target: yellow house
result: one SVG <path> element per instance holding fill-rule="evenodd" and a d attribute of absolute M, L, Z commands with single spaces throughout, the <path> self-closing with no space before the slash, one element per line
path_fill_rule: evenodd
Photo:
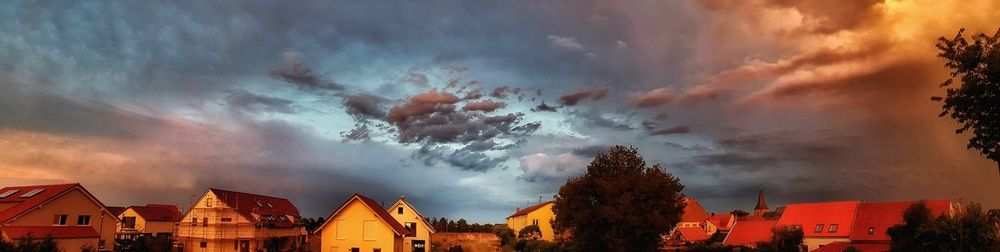
<path fill-rule="evenodd" d="M 409 233 L 403 239 L 403 252 L 422 252 L 429 251 L 428 247 L 431 242 L 429 235 L 436 232 L 430 224 L 410 203 L 406 201 L 405 197 L 401 196 L 398 200 L 387 209 L 395 219 L 405 227 Z"/>
<path fill-rule="evenodd" d="M 551 241 L 555 239 L 554 232 L 551 223 L 555 216 L 552 210 L 554 204 L 553 200 L 530 206 L 523 209 L 517 208 L 514 214 L 506 218 L 508 227 L 518 234 L 520 230 L 527 226 L 534 225 L 538 226 L 542 235 L 541 239 L 544 240 Z"/>
<path fill-rule="evenodd" d="M 409 234 L 406 228 L 394 218 L 374 200 L 359 194 L 354 194 L 331 214 L 326 220 L 315 232 L 321 235 L 322 252 L 398 252 L 403 251 L 404 237 Z"/>
<path fill-rule="evenodd" d="M 122 238 L 134 238 L 139 235 L 156 236 L 163 237 L 172 235 L 175 232 L 176 224 L 182 220 L 183 215 L 177 207 L 172 205 L 156 204 L 148 204 L 144 206 L 131 206 L 127 208 L 118 215 L 120 221 L 117 232 Z"/>
<path fill-rule="evenodd" d="M 62 251 L 80 251 L 82 247 L 110 250 L 114 243 L 115 230 L 117 219 L 103 204 L 79 184 L 60 184 L 58 185 L 43 185 L 8 187 L 0 189 L 0 233 L 3 239 L 10 240 L 16 240 L 28 236 L 38 239 L 48 236 L 52 236 Z"/>
<path fill-rule="evenodd" d="M 238 251 L 242 252 L 255 251 L 283 251 L 301 247 L 305 239 L 305 229 L 300 224 L 300 216 L 296 207 L 288 199 L 210 188 L 193 204 L 183 216 L 182 221 L 178 223 L 175 240 L 184 251 L 210 251 L 217 252 Z"/>

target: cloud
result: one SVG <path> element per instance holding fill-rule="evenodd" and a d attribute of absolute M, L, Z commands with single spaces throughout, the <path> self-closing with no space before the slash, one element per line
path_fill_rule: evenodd
<path fill-rule="evenodd" d="M 552 156 L 542 153 L 527 155 L 523 156 L 518 159 L 522 173 L 521 178 L 529 182 L 559 180 L 563 180 L 571 176 L 577 175 L 583 171 L 588 164 L 589 160 L 567 153 Z"/>
<path fill-rule="evenodd" d="M 567 93 L 559 97 L 560 102 L 564 105 L 568 106 L 572 106 L 578 103 L 579 101 L 584 99 L 599 100 L 607 96 L 611 89 L 610 87 L 598 87 L 600 88 L 585 89 Z"/>
<path fill-rule="evenodd" d="M 299 54 L 293 53 L 284 53 L 285 65 L 270 72 L 270 75 L 275 78 L 308 90 L 328 90 L 339 91 L 344 89 L 343 85 L 326 79 L 314 73 L 311 67 L 301 60 Z"/>
<path fill-rule="evenodd" d="M 639 93 L 633 94 L 629 102 L 629 104 L 635 107 L 640 108 L 648 108 L 662 105 L 670 102 L 673 98 L 673 94 L 665 88 L 657 88 L 650 91 Z"/>
<path fill-rule="evenodd" d="M 538 105 L 531 109 L 532 112 L 556 112 L 558 108 L 560 108 L 563 106 L 559 106 L 557 107 L 548 105 L 543 101 Z"/>
<path fill-rule="evenodd" d="M 554 35 L 548 35 L 547 37 L 550 43 L 555 46 L 561 48 L 572 50 L 583 50 L 584 46 L 577 41 L 576 38 L 570 37 L 566 37 Z"/>
<path fill-rule="evenodd" d="M 391 100 L 384 97 L 368 94 L 356 94 L 354 95 L 348 95 L 344 100 L 343 104 L 348 114 L 356 118 L 363 119 L 371 118 L 372 119 L 385 119 L 387 111 L 381 106 Z"/>
<path fill-rule="evenodd" d="M 406 78 L 403 80 L 405 81 L 424 88 L 429 87 L 429 82 L 428 77 L 424 74 L 422 73 L 410 72 Z"/>
<path fill-rule="evenodd" d="M 290 100 L 274 97 L 255 94 L 244 90 L 239 90 L 231 93 L 225 99 L 226 103 L 233 109 L 247 113 L 255 113 L 264 112 L 275 113 L 292 114 L 297 111 L 293 108 L 294 102 Z"/>
<path fill-rule="evenodd" d="M 463 110 L 468 111 L 477 111 L 492 112 L 498 109 L 505 107 L 506 105 L 505 103 L 487 100 L 485 101 L 480 101 L 470 102 L 463 105 Z"/>
<path fill-rule="evenodd" d="M 648 130 L 648 134 L 651 136 L 661 135 L 682 134 L 690 133 L 691 132 L 690 127 L 686 126 L 677 126 L 673 127 L 660 129 L 654 129 Z"/>

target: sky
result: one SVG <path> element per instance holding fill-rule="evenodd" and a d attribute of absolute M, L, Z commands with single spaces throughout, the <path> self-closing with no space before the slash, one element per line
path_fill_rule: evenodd
<path fill-rule="evenodd" d="M 753 208 L 758 187 L 764 189 L 771 208 L 793 202 L 848 200 L 883 201 L 945 198 L 1000 208 L 1000 179 L 996 164 L 965 148 L 968 135 L 955 135 L 956 122 L 938 116 L 942 108 L 929 97 L 945 92 L 937 86 L 949 76 L 933 45 L 940 36 L 952 37 L 963 26 L 968 34 L 996 32 L 1000 6 L 996 1 L 867 0 L 851 1 L 800 0 L 600 1 L 445 1 L 147 1 L 139 2 L 93 1 L 72 2 L 6 1 L 0 7 L 0 75 L 0 185 L 79 182 L 107 205 L 175 204 L 184 209 L 208 187 L 287 197 L 308 217 L 326 216 L 354 192 L 390 203 L 403 194 L 427 217 L 464 218 L 473 222 L 500 223 L 517 208 L 552 198 L 567 178 L 581 174 L 594 154 L 616 144 L 636 146 L 650 163 L 660 163 L 686 186 L 684 193 L 714 212 Z"/>

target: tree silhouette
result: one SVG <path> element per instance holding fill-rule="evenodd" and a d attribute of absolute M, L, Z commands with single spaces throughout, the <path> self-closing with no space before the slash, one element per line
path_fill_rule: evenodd
<path fill-rule="evenodd" d="M 946 89 L 946 95 L 942 97 L 936 96 L 930 98 L 934 101 L 942 102 L 943 111 L 938 115 L 942 117 L 948 115 L 960 124 L 955 133 L 962 134 L 970 131 L 972 135 L 966 147 L 978 150 L 987 158 L 996 162 L 1000 173 L 1000 29 L 992 37 L 982 33 L 971 37 L 971 41 L 963 36 L 964 27 L 951 40 L 941 36 L 936 46 L 940 51 L 938 56 L 946 60 L 945 66 L 952 70 L 949 78 L 939 86 Z M 956 86 L 955 79 L 960 80 L 960 85 Z"/>
<path fill-rule="evenodd" d="M 606 153 L 598 153 L 583 175 L 569 179 L 561 188 L 555 198 L 553 209 L 556 217 L 553 223 L 557 233 L 569 232 L 568 244 L 572 251 L 656 251 L 660 241 L 660 237 L 671 230 L 679 222 L 684 206 L 684 196 L 681 192 L 684 187 L 678 180 L 664 170 L 659 164 L 648 166 L 635 147 L 614 146 Z"/>

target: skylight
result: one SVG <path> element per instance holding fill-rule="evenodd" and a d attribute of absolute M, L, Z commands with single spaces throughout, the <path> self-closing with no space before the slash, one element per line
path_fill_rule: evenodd
<path fill-rule="evenodd" d="M 12 195 L 16 193 L 21 190 L 15 189 L 11 189 L 13 190 L 9 190 L 1 194 L 0 193 L 0 198 L 5 198 Z"/>
<path fill-rule="evenodd" d="M 28 198 L 36 195 L 46 190 L 44 189 L 34 189 L 20 196 L 22 198 Z"/>

